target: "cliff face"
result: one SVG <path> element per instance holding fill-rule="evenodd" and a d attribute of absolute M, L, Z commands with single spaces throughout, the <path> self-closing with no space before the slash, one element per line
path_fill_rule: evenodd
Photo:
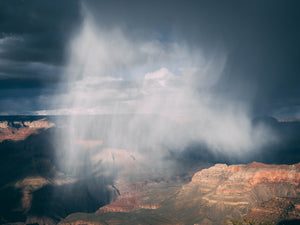
<path fill-rule="evenodd" d="M 24 140 L 29 136 L 33 134 L 39 134 L 41 130 L 50 128 L 51 127 L 55 126 L 55 124 L 50 122 L 45 119 L 39 119 L 41 120 L 31 121 L 0 121 L 0 143 L 5 140 L 9 140 L 18 141 Z"/>
<path fill-rule="evenodd" d="M 228 205 L 254 205 L 261 201 L 265 201 L 277 196 L 292 197 L 297 197 L 299 190 L 298 190 L 300 179 L 300 164 L 290 165 L 268 165 L 255 162 L 247 165 L 236 165 L 228 166 L 224 164 L 218 164 L 213 167 L 197 172 L 193 177 L 191 182 L 183 187 L 180 194 L 184 195 L 188 194 L 191 190 L 197 189 L 197 193 L 198 193 L 204 196 L 202 198 L 211 203 L 221 202 Z"/>
<path fill-rule="evenodd" d="M 247 165 L 236 165 L 228 166 L 224 164 L 218 164 L 213 167 L 198 172 L 193 176 L 192 181 L 188 184 L 183 186 L 177 197 L 183 202 L 187 198 L 191 199 L 194 195 L 194 200 L 201 204 L 200 210 L 206 212 L 206 218 L 217 224 L 221 219 L 225 220 L 231 217 L 238 218 L 246 217 L 248 213 L 252 212 L 252 215 L 257 215 L 250 210 L 257 212 L 254 208 L 259 206 L 265 202 L 280 198 L 287 205 L 291 204 L 288 199 L 299 199 L 300 164 L 290 165 L 268 165 L 255 162 Z M 259 218 L 268 218 L 268 221 L 279 222 L 279 218 L 284 219 L 291 218 L 285 213 L 285 209 L 281 209 L 279 205 L 273 204 L 274 215 L 280 216 L 262 217 Z M 296 210 L 293 217 L 300 219 L 300 214 Z"/>
<path fill-rule="evenodd" d="M 83 214 L 71 215 L 59 224 L 76 224 L 80 221 L 94 221 L 101 224 L 113 224 L 117 222 L 124 224 L 143 224 L 143 221 L 150 221 L 150 224 L 221 224 L 226 220 L 232 218 L 243 219 L 241 218 L 254 219 L 258 222 L 265 221 L 272 221 L 277 223 L 283 220 L 292 219 L 300 219 L 299 202 L 300 190 L 299 186 L 300 182 L 300 164 L 290 165 L 268 165 L 256 162 L 246 165 L 234 165 L 228 166 L 224 164 L 217 164 L 210 168 L 202 170 L 194 174 L 190 182 L 183 184 L 168 182 L 163 182 L 147 181 L 138 183 L 118 182 L 114 186 L 117 190 L 119 194 L 118 198 L 110 204 L 99 209 L 94 215 L 90 216 Z M 128 217 L 136 219 L 124 223 Z M 155 215 L 155 220 L 151 221 L 152 215 Z"/>

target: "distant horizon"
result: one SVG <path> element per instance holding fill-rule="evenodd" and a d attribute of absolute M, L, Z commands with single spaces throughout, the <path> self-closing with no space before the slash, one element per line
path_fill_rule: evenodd
<path fill-rule="evenodd" d="M 27 113 L 29 114 L 0 114 L 0 117 L 19 116 L 34 116 L 41 117 L 46 116 L 44 117 L 51 116 L 101 116 L 120 115 L 152 115 L 165 116 L 168 114 L 150 113 L 114 113 L 108 114 L 110 113 L 96 114 L 31 114 Z M 277 120 L 279 121 L 277 122 L 287 122 L 296 120 L 300 120 L 300 117 L 281 117 L 269 115 L 261 115 L 252 117 L 253 119 L 258 118 L 273 118 Z M 181 114 L 177 113 L 179 114 L 169 114 L 171 117 L 172 115 L 181 116 L 185 114 Z"/>

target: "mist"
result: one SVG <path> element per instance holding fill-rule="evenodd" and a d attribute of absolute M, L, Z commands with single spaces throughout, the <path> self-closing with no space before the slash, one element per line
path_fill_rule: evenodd
<path fill-rule="evenodd" d="M 222 154 L 234 159 L 241 159 L 257 153 L 267 146 L 275 142 L 276 138 L 269 128 L 261 124 L 254 125 L 250 113 L 250 103 L 239 101 L 235 98 L 223 94 L 217 90 L 223 77 L 227 61 L 227 51 L 221 44 L 211 49 L 209 53 L 196 45 L 192 45 L 183 39 L 162 39 L 154 32 L 148 35 L 136 35 L 140 32 L 129 35 L 123 27 L 113 26 L 108 28 L 101 25 L 87 7 L 82 5 L 83 22 L 70 42 L 67 53 L 68 59 L 67 68 L 64 73 L 64 89 L 55 101 L 61 104 L 60 113 L 68 114 L 70 123 L 67 130 L 60 139 L 58 151 L 62 152 L 59 161 L 62 167 L 67 172 L 77 176 L 88 174 L 117 174 L 145 172 L 154 173 L 174 168 L 174 162 L 170 158 L 170 154 L 179 154 L 192 144 L 199 144 L 206 147 L 212 155 Z M 136 171 L 142 167 L 146 171 Z"/>

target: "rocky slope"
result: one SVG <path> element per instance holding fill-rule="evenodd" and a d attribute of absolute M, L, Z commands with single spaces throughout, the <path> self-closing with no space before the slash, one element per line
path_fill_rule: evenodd
<path fill-rule="evenodd" d="M 295 220 L 299 219 L 300 211 L 300 199 L 298 198 L 285 198 L 275 197 L 270 200 L 262 203 L 259 205 L 252 208 L 250 212 L 246 215 L 245 219 L 251 220 L 257 222 L 257 223 L 262 222 L 272 221 L 275 223 L 280 223 L 280 221 L 287 220 Z"/>
<path fill-rule="evenodd" d="M 168 182 L 164 181 L 156 182 L 152 180 L 129 185 L 123 182 L 116 183 L 114 187 L 120 195 L 116 201 L 99 209 L 95 214 L 72 214 L 59 224 L 80 224 L 221 224 L 226 220 L 233 218 L 241 219 L 243 218 L 254 219 L 259 222 L 264 221 L 271 221 L 277 223 L 283 220 L 294 219 L 300 219 L 299 204 L 300 191 L 299 187 L 300 179 L 300 164 L 290 165 L 268 165 L 254 162 L 246 165 L 234 165 L 218 164 L 214 166 L 195 173 L 190 182 L 184 184 L 176 182 Z"/>

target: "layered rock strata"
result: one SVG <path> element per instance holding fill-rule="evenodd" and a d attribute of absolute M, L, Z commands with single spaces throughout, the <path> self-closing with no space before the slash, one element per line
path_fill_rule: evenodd
<path fill-rule="evenodd" d="M 19 141 L 24 140 L 29 136 L 33 134 L 39 134 L 41 130 L 50 128 L 51 127 L 55 126 L 55 124 L 51 122 L 47 121 L 46 118 L 34 121 L 14 121 L 10 122 L 6 121 L 0 121 L 0 143 L 6 140 Z"/>
<path fill-rule="evenodd" d="M 196 172 L 189 183 L 177 185 L 168 183 L 149 181 L 135 185 L 130 185 L 127 183 L 116 183 L 116 188 L 119 192 L 119 197 L 112 203 L 99 209 L 95 214 L 72 214 L 59 224 L 78 224 L 78 221 L 85 221 L 84 224 L 92 224 L 91 222 L 102 224 L 141 224 L 145 223 L 156 224 L 221 224 L 233 218 L 240 219 L 251 219 L 256 218 L 256 222 L 262 222 L 267 221 L 277 223 L 284 220 L 295 219 L 300 219 L 299 206 L 299 202 L 300 164 L 290 165 L 268 165 L 256 162 L 246 165 L 236 165 L 216 164 L 215 166 Z"/>

